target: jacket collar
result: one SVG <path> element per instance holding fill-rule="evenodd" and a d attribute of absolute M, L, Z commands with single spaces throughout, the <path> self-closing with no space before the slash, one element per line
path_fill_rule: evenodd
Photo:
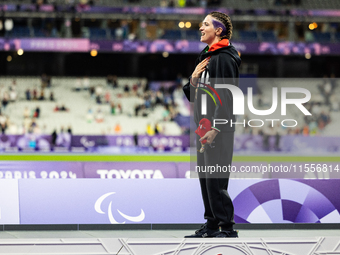
<path fill-rule="evenodd" d="M 229 40 L 227 39 L 223 39 L 218 42 L 214 44 L 209 48 L 208 52 L 210 52 L 214 51 L 223 47 L 225 47 L 229 46 Z"/>

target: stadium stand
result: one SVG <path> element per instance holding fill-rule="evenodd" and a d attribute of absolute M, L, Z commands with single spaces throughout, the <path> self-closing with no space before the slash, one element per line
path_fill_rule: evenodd
<path fill-rule="evenodd" d="M 137 18 L 133 17 L 138 11 L 131 8 L 125 18 L 121 16 L 117 17 L 104 15 L 98 18 L 96 13 L 96 22 L 89 25 L 84 18 L 76 17 L 78 24 L 74 24 L 74 20 L 63 20 L 65 13 L 78 13 L 79 16 L 89 14 L 76 7 L 88 4 L 92 6 L 116 7 L 159 7 L 202 7 L 204 2 L 209 6 L 228 8 L 234 23 L 234 40 L 249 42 L 262 42 L 299 41 L 326 43 L 336 43 L 340 41 L 339 31 L 340 27 L 333 14 L 328 17 L 323 14 L 317 22 L 317 27 L 312 29 L 308 28 L 311 22 L 315 22 L 314 17 L 318 19 L 318 14 L 308 13 L 303 10 L 325 10 L 332 11 L 340 8 L 340 1 L 304 0 L 232 0 L 210 1 L 193 0 L 189 1 L 151 0 L 141 0 L 137 1 L 119 0 L 112 1 L 106 0 L 81 1 L 58 0 L 36 1 L 24 0 L 20 1 L 2 1 L 0 4 L 17 4 L 17 18 L 13 18 L 14 24 L 13 31 L 5 31 L 5 36 L 10 38 L 37 37 L 59 37 L 63 38 L 80 37 L 94 39 L 106 39 L 117 40 L 130 39 L 151 40 L 159 38 L 169 40 L 198 40 L 200 36 L 198 29 L 202 16 L 188 12 L 189 17 L 180 12 L 176 13 L 177 20 L 173 18 L 170 24 L 168 16 L 163 18 L 162 8 L 154 9 L 158 12 L 149 16 L 141 15 Z M 43 13 L 36 12 L 38 23 L 36 24 L 26 21 L 26 25 L 22 23 L 21 12 L 30 12 L 19 9 L 20 5 L 36 3 L 39 5 L 41 2 L 61 7 L 69 8 L 68 11 L 59 11 L 56 19 L 46 19 Z M 187 19 L 193 23 L 189 28 L 179 29 L 178 23 L 181 19 Z M 167 27 L 161 26 L 160 22 L 167 23 Z M 98 13 L 106 12 L 99 8 Z M 164 14 L 171 14 L 166 10 Z M 263 11 L 267 14 L 262 15 Z"/>
<path fill-rule="evenodd" d="M 56 101 L 51 103 L 47 100 L 35 101 L 25 101 L 24 96 L 27 88 L 39 90 L 41 81 L 37 78 L 17 79 L 18 99 L 14 102 L 9 102 L 6 108 L 1 113 L 8 115 L 11 121 L 18 126 L 22 125 L 22 118 L 17 121 L 15 116 L 21 116 L 27 105 L 31 109 L 35 109 L 39 105 L 41 109 L 41 117 L 37 121 L 40 127 L 46 126 L 46 132 L 51 133 L 55 127 L 60 128 L 50 115 L 58 114 L 65 122 L 63 126 L 71 125 L 75 133 L 84 132 L 90 134 L 97 134 L 111 132 L 113 127 L 119 122 L 121 126 L 122 134 L 133 134 L 136 128 L 138 132 L 145 133 L 145 127 L 148 122 L 156 123 L 161 121 L 165 128 L 167 134 L 180 134 L 184 130 L 174 121 L 168 121 L 175 119 L 176 111 L 184 111 L 179 115 L 185 117 L 189 116 L 186 105 L 181 92 L 175 93 L 176 109 L 163 107 L 165 105 L 157 105 L 153 110 L 149 110 L 150 98 L 154 98 L 155 94 L 149 95 L 138 89 L 140 97 L 131 94 L 138 79 L 119 78 L 120 87 L 115 89 L 106 85 L 105 78 L 90 78 L 89 86 L 85 90 L 78 78 L 59 78 L 53 77 L 51 87 L 47 87 L 44 92 L 46 99 L 52 90 Z M 14 19 L 14 29 L 5 36 L 16 38 L 34 37 L 80 37 L 94 39 L 109 39 L 116 40 L 131 39 L 153 39 L 178 40 L 182 39 L 198 41 L 201 35 L 198 29 L 199 20 L 198 15 L 190 28 L 179 29 L 177 21 L 169 22 L 160 15 L 155 19 L 155 15 L 146 22 L 135 18 L 134 23 L 120 19 L 113 21 L 113 27 L 107 24 L 108 20 L 104 18 L 93 25 L 85 25 L 85 20 L 78 19 L 83 25 L 80 30 L 80 34 L 65 31 L 65 27 L 59 28 L 58 32 L 51 33 L 56 30 L 55 24 L 51 27 L 52 22 L 48 21 L 32 25 L 28 21 L 26 26 Z M 335 43 L 340 41 L 340 28 L 338 24 L 327 21 L 319 23 L 317 29 L 308 30 L 309 22 L 297 22 L 290 28 L 294 35 L 280 35 L 280 27 L 288 28 L 289 12 L 283 12 L 283 18 L 278 26 L 270 26 L 270 22 L 260 27 L 256 22 L 236 20 L 233 38 L 234 42 L 276 42 L 289 40 L 325 43 Z M 306 0 L 232 0 L 212 1 L 188 1 L 173 1 L 175 7 L 203 7 L 203 2 L 207 2 L 207 7 L 212 5 L 235 10 L 235 16 L 241 14 L 249 18 L 254 12 L 245 12 L 241 10 L 262 9 L 279 9 L 286 10 L 299 8 L 304 9 L 333 9 L 340 8 L 340 1 Z M 166 7 L 172 6 L 172 1 L 144 0 L 135 1 L 121 0 L 98 0 L 90 1 L 46 0 L 44 4 L 67 5 L 88 4 L 96 6 L 102 6 L 121 7 L 125 6 Z M 319 112 L 323 111 L 327 114 L 336 114 L 338 107 L 335 97 L 326 97 L 319 89 L 312 89 L 312 97 L 311 109 L 320 107 Z M 264 93 L 254 96 L 254 107 L 270 107 L 271 91 L 271 84 L 259 83 L 259 89 Z M 115 111 L 114 118 L 105 118 L 111 115 L 110 101 L 103 103 L 106 99 L 105 95 L 106 91 L 117 108 L 119 102 L 124 114 L 119 114 Z M 0 4 L 33 4 L 38 2 L 27 0 L 19 1 L 2 1 Z M 90 95 L 88 89 L 98 87 L 103 92 L 99 97 Z M 139 29 L 143 21 L 146 28 L 146 35 L 151 34 L 151 36 L 140 37 Z M 0 83 L 5 87 L 10 85 L 14 77 L 0 79 Z M 321 129 L 333 133 L 333 121 L 324 125 Z M 62 107 L 63 104 L 69 111 L 67 112 L 54 112 L 55 107 Z M 134 118 L 141 119 L 143 124 L 137 127 L 133 125 Z M 244 62 L 240 68 L 250 70 L 251 64 Z M 298 123 L 310 124 L 317 120 L 302 120 Z M 102 121 L 95 121 L 95 116 L 98 112 Z M 129 96 L 124 89 L 125 83 L 129 89 Z M 72 21 L 69 20 L 68 29 L 72 28 Z M 294 111 L 290 113 L 292 117 L 297 118 Z M 276 85 L 278 87 L 283 86 L 284 82 Z M 317 88 L 322 83 L 311 86 Z M 140 116 L 136 116 L 135 111 L 139 112 Z M 92 115 L 92 123 L 88 123 Z M 299 127 L 300 133 L 304 125 Z M 335 119 L 331 115 L 330 120 Z M 138 105 L 142 105 L 139 110 Z M 143 114 L 148 116 L 146 119 Z M 163 26 L 159 25 L 163 22 Z"/>
<path fill-rule="evenodd" d="M 258 35 L 256 31 L 239 31 L 239 36 L 240 40 L 248 42 L 250 41 L 254 41 L 254 42 L 258 41 Z"/>
<path fill-rule="evenodd" d="M 276 42 L 277 40 L 277 38 L 274 32 L 272 31 L 262 31 L 261 34 L 261 41 L 272 42 Z"/>
<path fill-rule="evenodd" d="M 199 31 L 195 30 L 186 30 L 185 33 L 185 38 L 188 40 L 198 40 L 200 39 L 200 35 Z"/>
<path fill-rule="evenodd" d="M 106 29 L 95 28 L 91 28 L 89 29 L 90 33 L 90 38 L 93 39 L 107 39 L 107 33 Z"/>
<path fill-rule="evenodd" d="M 335 0 L 330 1 L 318 0 L 245 0 L 235 0 L 207 1 L 195 0 L 177 1 L 165 0 L 161 1 L 157 0 L 140 0 L 136 1 L 126 0 L 117 0 L 113 1 L 109 0 L 94 0 L 90 1 L 78 0 L 48 0 L 46 1 L 41 1 L 47 4 L 65 5 L 80 4 L 89 4 L 99 6 L 144 6 L 146 7 L 165 6 L 194 7 L 224 7 L 242 9 L 253 9 L 260 8 L 264 9 L 271 8 L 285 8 L 298 7 L 302 9 L 336 9 L 340 8 L 340 2 Z M 6 0 L 1 3 L 8 4 L 30 4 L 38 1 L 24 0 L 7 1 Z"/>
<path fill-rule="evenodd" d="M 12 37 L 16 37 L 21 38 L 29 37 L 31 36 L 30 29 L 27 27 L 20 27 L 16 26 L 18 27 L 14 27 L 12 31 Z"/>
<path fill-rule="evenodd" d="M 279 98 L 281 88 L 296 87 L 308 89 L 311 94 L 311 98 L 309 102 L 304 105 L 312 114 L 312 116 L 304 116 L 296 106 L 290 105 L 287 106 L 287 113 L 284 119 L 293 119 L 297 121 L 298 125 L 293 128 L 287 128 L 279 127 L 280 131 L 282 135 L 286 134 L 291 135 L 299 134 L 308 135 L 317 135 L 321 134 L 325 136 L 331 136 L 337 134 L 336 126 L 338 125 L 338 121 L 333 122 L 339 115 L 339 106 L 337 93 L 339 89 L 336 84 L 336 80 L 328 80 L 328 78 L 316 79 L 307 79 L 303 80 L 299 79 L 289 79 L 258 79 L 258 85 L 259 93 L 253 97 L 253 104 L 255 109 L 262 110 L 270 109 L 272 105 L 272 88 L 276 87 L 279 92 L 278 98 Z M 281 105 L 278 104 L 277 109 L 274 113 L 266 117 L 266 119 L 282 119 L 281 110 Z M 248 119 L 259 119 L 259 116 L 253 114 L 246 107 L 246 114 Z M 236 131 L 239 134 L 250 132 L 250 129 L 244 128 L 240 125 Z M 266 129 L 265 128 L 252 128 L 251 130 L 252 134 L 260 134 Z M 328 99 L 324 92 L 323 93 L 325 86 L 330 86 L 330 90 L 328 91 L 328 95 L 333 95 Z M 289 98 L 302 98 L 298 95 L 289 95 Z M 246 97 L 245 101 L 249 100 Z"/>
<path fill-rule="evenodd" d="M 182 38 L 182 34 L 180 30 L 165 30 L 163 36 L 162 34 L 161 39 L 176 40 L 180 40 Z"/>
<path fill-rule="evenodd" d="M 147 80 L 135 78 L 119 78 L 119 87 L 115 88 L 107 84 L 106 78 L 86 78 L 52 77 L 51 86 L 44 89 L 44 100 L 40 99 L 41 91 L 41 79 L 29 77 L 9 77 L 0 79 L 1 89 L 0 93 L 2 98 L 5 93 L 11 93 L 14 79 L 16 83 L 14 90 L 19 94 L 14 101 L 8 103 L 6 107 L 2 107 L 2 115 L 9 119 L 7 134 L 17 134 L 29 130 L 24 116 L 31 116 L 30 121 L 34 120 L 37 126 L 36 132 L 51 134 L 55 128 L 59 131 L 71 126 L 73 134 L 87 135 L 112 134 L 118 134 L 114 129 L 118 122 L 121 128 L 119 134 L 133 135 L 134 133 L 145 134 L 148 124 L 161 126 L 161 132 L 167 135 L 179 135 L 187 131 L 184 127 L 188 125 L 190 113 L 188 104 L 184 97 L 180 86 L 173 93 L 173 103 L 169 107 L 164 104 L 155 104 L 157 96 L 165 101 L 166 93 L 160 96 L 154 91 L 144 91 Z M 258 79 L 258 93 L 253 96 L 253 104 L 255 109 L 262 110 L 269 109 L 272 105 L 272 88 L 277 87 L 279 92 L 282 87 L 299 87 L 308 89 L 311 93 L 312 97 L 309 103 L 304 106 L 313 114 L 313 118 L 303 116 L 298 108 L 294 106 L 288 106 L 285 119 L 297 119 L 298 125 L 294 128 L 281 128 L 280 133 L 285 134 L 296 134 L 313 135 L 322 134 L 327 136 L 336 135 L 338 128 L 337 118 L 340 110 L 338 94 L 340 89 L 333 80 L 323 79 L 307 79 L 303 81 L 299 79 Z M 279 103 L 277 110 L 271 115 L 265 118 L 272 119 L 282 119 L 280 105 Z M 36 91 L 36 100 L 27 100 L 27 89 Z M 257 119 L 260 117 L 251 113 L 246 106 L 246 119 Z M 248 133 L 250 129 L 244 128 L 240 125 L 236 132 L 240 134 Z M 252 129 L 252 134 L 261 134 L 266 127 Z M 35 110 L 40 107 L 40 116 L 35 117 Z M 52 91 L 54 101 L 49 100 Z M 129 93 L 126 92 L 125 86 L 129 87 Z M 111 105 L 116 106 L 113 111 Z"/>
<path fill-rule="evenodd" d="M 71 126 L 73 134 L 90 134 L 94 135 L 105 134 L 115 134 L 114 128 L 118 122 L 121 126 L 121 132 L 118 134 L 128 134 L 132 135 L 136 132 L 140 134 L 145 134 L 148 122 L 154 125 L 157 123 L 162 127 L 162 132 L 167 135 L 180 135 L 182 131 L 180 126 L 174 121 L 164 118 L 165 105 L 158 105 L 148 108 L 141 112 L 140 116 L 135 116 L 135 108 L 137 104 L 145 104 L 144 99 L 136 94 L 125 94 L 123 86 L 116 88 L 106 86 L 106 78 L 89 78 L 89 86 L 95 88 L 96 92 L 103 98 L 100 104 L 95 95 L 91 96 L 88 90 L 83 88 L 82 79 L 74 78 L 53 77 L 51 87 L 44 88 L 45 100 L 26 100 L 25 93 L 26 89 L 37 90 L 38 96 L 41 93 L 40 78 L 24 77 L 26 78 L 10 77 L 0 79 L 3 94 L 5 89 L 10 87 L 14 79 L 16 80 L 16 89 L 19 96 L 15 102 L 9 103 L 5 109 L 2 109 L 2 113 L 9 118 L 11 124 L 16 126 L 8 129 L 8 133 L 18 132 L 21 128 L 24 122 L 24 113 L 26 108 L 30 109 L 30 113 L 34 118 L 34 111 L 38 106 L 41 110 L 40 117 L 35 119 L 36 123 L 39 128 L 37 132 L 43 132 L 50 135 L 54 129 L 61 130 Z M 188 110 L 181 110 L 184 104 L 183 93 L 174 92 L 174 99 L 180 112 L 189 115 Z M 134 86 L 140 82 L 140 79 L 126 78 L 120 78 L 118 84 L 127 85 L 132 92 Z M 112 100 L 116 105 L 120 104 L 122 109 L 122 114 L 117 110 L 113 116 L 110 103 L 105 103 L 105 93 L 109 93 Z M 49 96 L 52 91 L 56 101 L 50 101 Z M 143 95 L 143 88 L 139 87 L 137 93 Z M 62 108 L 63 105 L 67 111 L 60 110 L 56 111 L 56 108 Z M 93 116 L 89 118 L 89 109 L 91 109 Z M 100 113 L 102 121 L 96 119 Z M 146 83 L 145 78 L 141 82 Z M 138 125 L 134 124 L 138 121 Z"/>
<path fill-rule="evenodd" d="M 243 0 L 224 0 L 216 2 L 217 1 L 202 1 L 198 0 L 190 1 L 186 0 L 186 5 L 191 7 L 194 6 L 219 6 L 244 9 L 247 8 L 254 8 L 283 7 L 298 6 L 302 8 L 309 9 L 328 9 L 339 8 L 340 5 L 338 1 L 309 0 L 299 0 L 295 1 L 279 0 L 259 0 L 255 1 Z M 162 1 L 156 0 L 142 0 L 136 1 L 116 0 L 113 2 L 109 0 L 98 0 L 96 1 L 91 1 L 96 5 L 113 6 L 124 6 L 129 5 L 136 6 L 134 5 L 143 6 L 159 6 Z M 66 4 L 70 1 L 64 0 L 59 0 L 53 1 L 53 0 L 49 2 L 61 4 Z M 176 2 L 178 1 L 173 1 L 175 5 L 182 6 Z M 164 1 L 169 5 L 171 1 Z"/>
<path fill-rule="evenodd" d="M 331 33 L 327 32 L 328 33 L 324 33 L 318 32 L 319 33 L 315 33 L 313 34 L 316 41 L 322 43 L 330 43 L 331 41 Z"/>

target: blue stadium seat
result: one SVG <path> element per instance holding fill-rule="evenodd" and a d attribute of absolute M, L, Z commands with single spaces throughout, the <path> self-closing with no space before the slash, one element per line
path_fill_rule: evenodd
<path fill-rule="evenodd" d="M 13 27 L 13 28 L 11 36 L 14 37 L 20 38 L 25 37 L 30 37 L 30 31 L 28 27 L 18 27 L 17 26 Z"/>
<path fill-rule="evenodd" d="M 34 37 L 46 37 L 46 35 L 42 29 L 40 28 L 34 27 L 33 29 L 34 33 Z"/>
<path fill-rule="evenodd" d="M 324 43 L 330 43 L 331 41 L 331 34 L 328 32 L 324 33 L 318 32 L 317 33 L 313 33 L 314 37 L 317 42 Z"/>
<path fill-rule="evenodd" d="M 180 40 L 182 36 L 181 35 L 181 31 L 177 30 L 165 30 L 163 36 L 162 34 L 161 39 L 174 40 Z"/>
<path fill-rule="evenodd" d="M 258 41 L 258 36 L 256 31 L 239 31 L 239 34 L 240 40 L 245 41 Z"/>
<path fill-rule="evenodd" d="M 340 33 L 339 32 L 335 34 L 335 38 L 337 42 L 340 42 Z"/>
<path fill-rule="evenodd" d="M 106 34 L 106 30 L 105 29 L 95 28 L 91 28 L 89 29 L 90 33 L 90 38 L 93 39 L 105 39 L 107 38 Z"/>
<path fill-rule="evenodd" d="M 261 34 L 262 41 L 269 42 L 276 42 L 277 40 L 275 33 L 272 31 L 262 31 Z"/>
<path fill-rule="evenodd" d="M 115 29 L 110 29 L 110 37 L 111 39 L 115 39 L 116 35 L 115 34 Z"/>
<path fill-rule="evenodd" d="M 201 33 L 197 30 L 186 30 L 186 34 L 185 32 L 186 38 L 188 40 L 200 40 Z"/>

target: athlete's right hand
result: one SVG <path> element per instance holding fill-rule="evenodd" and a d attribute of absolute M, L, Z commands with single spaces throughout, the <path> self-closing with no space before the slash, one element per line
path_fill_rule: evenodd
<path fill-rule="evenodd" d="M 198 80 L 201 76 L 202 72 L 206 69 L 206 67 L 209 63 L 209 58 L 207 58 L 205 59 L 198 64 L 195 69 L 191 76 L 192 78 L 192 83 L 196 85 Z"/>

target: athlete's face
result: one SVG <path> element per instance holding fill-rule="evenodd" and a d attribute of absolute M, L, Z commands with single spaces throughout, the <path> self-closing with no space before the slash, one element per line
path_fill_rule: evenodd
<path fill-rule="evenodd" d="M 212 22 L 213 20 L 211 16 L 209 15 L 207 15 L 204 20 L 203 19 L 202 25 L 199 30 L 201 31 L 201 37 L 200 41 L 208 44 L 209 45 L 213 44 L 212 43 L 216 38 L 216 30 Z"/>

